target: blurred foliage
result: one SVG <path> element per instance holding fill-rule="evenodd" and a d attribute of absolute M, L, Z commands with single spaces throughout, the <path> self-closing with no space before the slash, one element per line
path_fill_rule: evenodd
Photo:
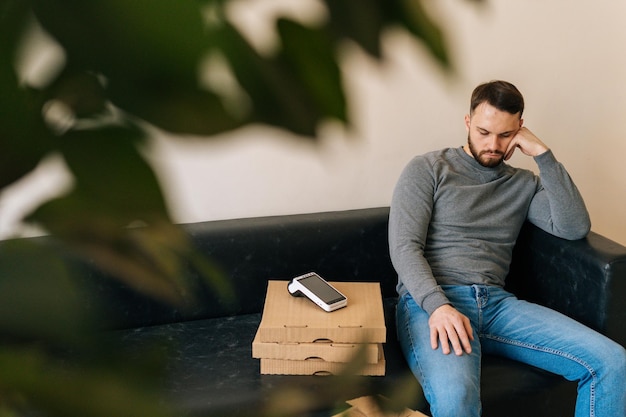
<path fill-rule="evenodd" d="M 347 41 L 358 45 L 375 60 L 384 58 L 380 40 L 389 28 L 401 28 L 422 42 L 444 71 L 452 69 L 441 26 L 428 16 L 420 0 L 320 0 L 327 12 L 323 21 L 308 25 L 281 15 L 273 23 L 281 46 L 270 53 L 257 50 L 229 17 L 229 5 L 235 0 L 0 0 L 0 192 L 32 171 L 48 155 L 60 155 L 74 178 L 72 191 L 39 207 L 25 221 L 39 224 L 72 251 L 95 262 L 126 284 L 172 304 L 184 305 L 194 298 L 179 269 L 188 262 L 208 273 L 207 283 L 217 291 L 227 291 L 226 283 L 216 275 L 210 262 L 200 259 L 178 227 L 171 225 L 164 196 L 153 170 L 142 153 L 153 127 L 174 133 L 210 136 L 255 123 L 282 128 L 305 140 L 315 140 L 319 123 L 330 118 L 349 126 L 348 102 L 344 92 L 338 50 Z M 144 382 L 135 385 L 142 375 L 153 375 L 153 366 L 130 366 L 106 353 L 91 339 L 90 320 L 81 311 L 63 264 L 26 243 L 2 250 L 0 264 L 0 416 L 21 415 L 20 411 L 32 406 L 51 416 L 157 416 L 163 413 Z M 25 84 L 16 63 L 34 27 L 41 28 L 63 51 L 64 61 L 41 86 Z M 48 349 L 82 351 L 79 361 L 67 361 Z M 228 73 L 230 84 L 200 82 L 205 75 Z"/>

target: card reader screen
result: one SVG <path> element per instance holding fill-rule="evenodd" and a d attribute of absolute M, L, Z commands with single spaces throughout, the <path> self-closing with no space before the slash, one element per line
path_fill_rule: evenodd
<path fill-rule="evenodd" d="M 313 276 L 306 277 L 299 280 L 300 283 L 311 291 L 315 294 L 327 304 L 330 305 L 344 299 L 345 297 L 324 281 L 315 275 L 311 275 Z"/>

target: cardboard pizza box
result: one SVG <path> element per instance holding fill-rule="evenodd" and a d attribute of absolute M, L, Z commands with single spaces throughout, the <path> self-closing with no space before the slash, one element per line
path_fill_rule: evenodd
<path fill-rule="evenodd" d="M 347 282 L 330 282 L 334 286 L 348 298 L 347 306 L 329 313 L 323 310 L 305 297 L 293 297 L 287 290 L 288 281 L 269 280 L 262 318 L 258 332 L 258 342 L 294 342 L 311 343 L 325 340 L 334 343 L 384 343 L 386 339 L 386 330 L 381 292 L 379 283 Z"/>
<path fill-rule="evenodd" d="M 398 410 L 387 398 L 380 396 L 375 397 L 369 396 L 366 396 L 347 401 L 346 402 L 352 407 L 332 417 L 427 417 L 426 415 L 420 412 L 405 408 Z M 381 409 L 381 404 L 387 406 L 385 410 Z"/>
<path fill-rule="evenodd" d="M 384 376 L 386 363 L 383 349 L 380 349 L 377 363 L 363 363 L 359 364 L 336 362 L 329 362 L 317 358 L 306 360 L 289 360 L 260 358 L 260 373 L 272 375 L 340 375 L 346 373 L 353 375 L 372 376 Z"/>
<path fill-rule="evenodd" d="M 377 363 L 379 359 L 379 351 L 383 345 L 374 343 L 363 344 L 357 343 L 335 343 L 327 341 L 321 341 L 309 343 L 295 342 L 260 342 L 258 332 L 252 344 L 252 356 L 259 359 L 263 358 L 270 359 L 299 360 L 304 360 L 318 358 L 328 362 L 349 362 L 358 357 L 362 357 L 366 363 Z"/>

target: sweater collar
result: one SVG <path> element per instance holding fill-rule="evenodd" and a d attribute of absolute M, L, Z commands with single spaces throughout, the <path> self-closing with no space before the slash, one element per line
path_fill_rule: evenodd
<path fill-rule="evenodd" d="M 480 164 L 474 157 L 467 154 L 462 146 L 455 149 L 464 163 L 471 168 L 479 171 L 485 174 L 494 175 L 498 175 L 505 171 L 507 166 L 504 161 L 496 167 L 486 167 Z"/>

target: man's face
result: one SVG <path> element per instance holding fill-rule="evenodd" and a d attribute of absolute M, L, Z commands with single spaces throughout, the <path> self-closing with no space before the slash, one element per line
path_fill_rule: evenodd
<path fill-rule="evenodd" d="M 503 111 L 497 109 L 486 102 L 484 102 L 477 106 L 472 115 L 465 115 L 465 122 L 468 135 L 468 143 L 464 146 L 464 150 L 478 161 L 482 165 L 486 167 L 495 167 L 502 163 L 506 152 L 511 141 L 515 136 L 523 123 L 523 119 L 521 119 L 519 114 L 513 114 Z"/>

